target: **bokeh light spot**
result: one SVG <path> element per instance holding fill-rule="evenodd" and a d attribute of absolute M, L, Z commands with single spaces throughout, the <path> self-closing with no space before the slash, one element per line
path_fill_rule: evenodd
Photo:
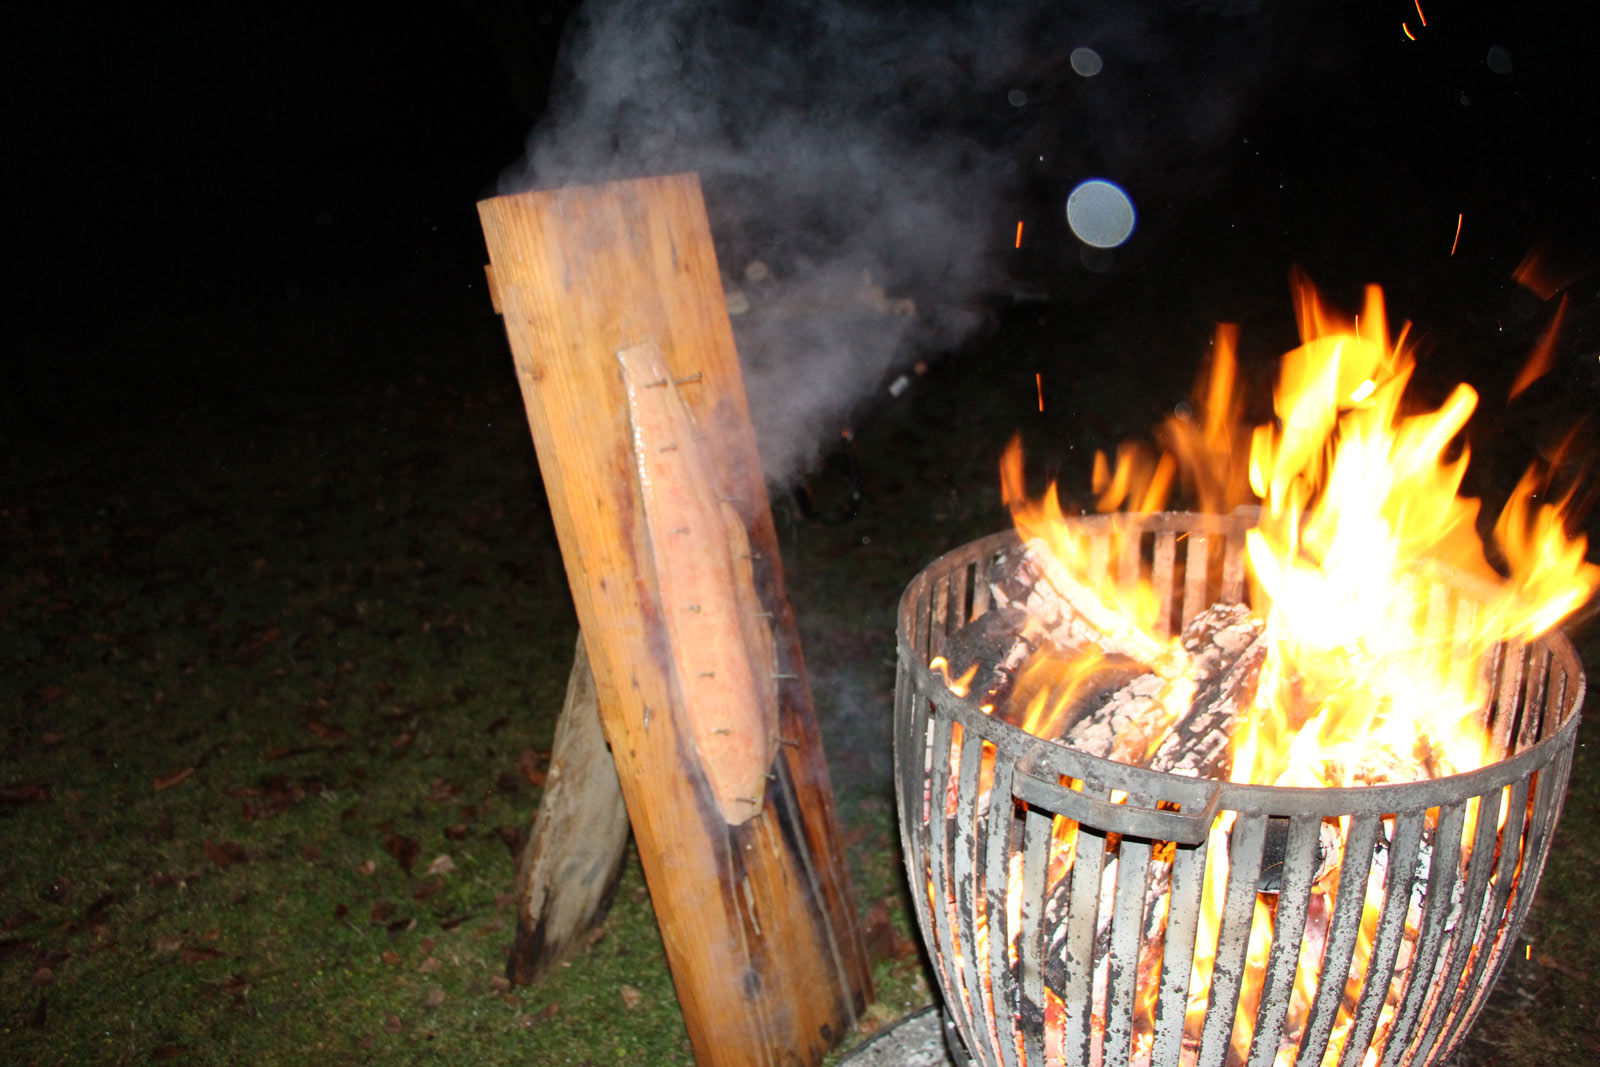
<path fill-rule="evenodd" d="M 1486 58 L 1487 65 L 1491 71 L 1497 74 L 1510 74 L 1515 67 L 1511 53 L 1502 46 L 1496 45 L 1489 49 Z"/>
<path fill-rule="evenodd" d="M 1067 197 L 1066 216 L 1070 227 L 1079 240 L 1090 247 L 1104 249 L 1117 247 L 1126 241 L 1135 228 L 1136 214 L 1130 197 L 1114 183 L 1099 178 L 1081 182 Z"/>
<path fill-rule="evenodd" d="M 1074 49 L 1070 54 L 1069 61 L 1074 72 L 1083 77 L 1092 77 L 1100 73 L 1103 68 L 1103 62 L 1100 56 L 1094 49 L 1085 46 L 1081 46 Z"/>

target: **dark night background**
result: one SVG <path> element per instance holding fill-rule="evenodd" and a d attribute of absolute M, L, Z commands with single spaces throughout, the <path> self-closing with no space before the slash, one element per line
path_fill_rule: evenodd
<path fill-rule="evenodd" d="M 59 762 L 106 789 L 131 826 L 93 831 L 135 853 L 167 850 L 186 801 L 235 821 L 236 801 L 199 793 L 287 767 L 259 753 L 294 748 L 351 795 L 377 795 L 388 774 L 413 792 L 504 776 L 547 741 L 575 630 L 501 326 L 486 296 L 476 201 L 525 181 L 527 146 L 594 139 L 614 155 L 596 178 L 651 171 L 655 158 L 616 128 L 571 124 L 593 72 L 559 47 L 588 22 L 575 3 L 461 0 L 433 5 L 279 4 L 33 9 L 13 16 L 6 113 L 10 260 L 0 414 L 0 701 L 9 720 L 0 778 Z M 1271 370 L 1296 337 L 1286 278 L 1295 264 L 1350 311 L 1368 282 L 1385 287 L 1392 323 L 1417 322 L 1422 402 L 1464 378 L 1481 391 L 1468 488 L 1492 502 L 1577 424 L 1576 454 L 1595 455 L 1600 370 L 1600 83 L 1594 74 L 1599 6 L 1589 3 L 1449 4 L 1372 0 L 778 5 L 709 0 L 682 30 L 684 78 L 762 66 L 727 43 L 766 39 L 822 56 L 836 27 L 894 58 L 783 69 L 789 100 L 811 101 L 821 143 L 845 128 L 892 137 L 860 158 L 905 168 L 907 193 L 957 207 L 959 227 L 870 250 L 887 293 L 917 300 L 915 326 L 837 390 L 849 401 L 815 422 L 809 471 L 784 470 L 773 495 L 831 765 L 847 820 L 879 821 L 886 879 L 898 884 L 886 796 L 892 607 L 900 588 L 937 552 L 1005 524 L 994 466 L 1009 433 L 1022 430 L 1034 475 L 1060 472 L 1067 497 L 1086 487 L 1087 456 L 1147 431 L 1187 395 L 1216 321 L 1239 322 L 1253 419 L 1269 416 Z M 724 274 L 732 285 L 752 257 L 795 272 L 847 244 L 850 216 L 794 205 L 739 169 L 737 152 L 762 128 L 756 93 L 723 98 L 698 81 L 729 140 L 702 174 Z M 1509 981 L 1497 1048 L 1542 1006 L 1596 1050 L 1587 956 Z M 1062 215 L 1067 192 L 1089 176 L 1118 181 L 1140 211 L 1133 239 L 1110 254 L 1085 255 Z M 373 803 L 320 839 L 340 909 L 371 884 L 349 874 L 397 812 Z M 1592 926 L 1597 860 L 1579 856 L 1541 890 L 1546 929 Z M 1564 297 L 1566 312 L 1551 371 L 1512 404 L 1507 389 Z M 267 844 L 283 822 L 206 828 L 238 837 L 256 858 L 244 874 L 268 884 Z M 465 865 L 474 843 L 506 860 L 487 814 L 465 840 L 423 828 Z M 428 717 L 497 738 L 438 750 L 424 763 Z M 40 825 L 79 835 L 64 771 Z M 1098 48 L 1106 69 L 1087 80 L 1067 60 L 1080 43 Z M 43 994 L 10 1012 L 47 1038 Z M 188 763 L 193 799 L 149 783 Z M 896 398 L 884 386 L 921 358 L 927 373 Z M 680 137 L 661 169 L 691 166 L 699 146 Z M 838 172 L 839 204 L 879 170 Z M 1511 278 L 1536 249 L 1540 293 Z M 924 172 L 936 145 L 968 172 Z M 240 702 L 213 715 L 199 678 Z M 159 754 L 105 769 L 124 742 Z M 621 912 L 650 929 L 642 886 Z M 296 1047 L 263 1015 L 263 1048 Z M 848 459 L 840 421 L 872 440 Z M 616 113 L 650 117 L 654 99 L 621 100 Z M 971 262 L 950 271 L 950 241 L 971 244 Z M 549 1033 L 584 1019 L 575 996 Z M 859 518 L 847 519 L 850 486 L 866 492 Z M 138 838 L 165 811 L 166 840 Z M 634 0 L 609 0 L 603 11 L 651 11 Z M 948 236 L 938 270 L 918 259 Z M 885 211 L 892 181 L 864 199 Z M 794 503 L 807 480 L 817 514 Z M 389 617 L 360 616 L 387 596 Z"/>
<path fill-rule="evenodd" d="M 10 111 L 14 280 L 6 408 L 7 434 L 89 446 L 105 417 L 153 427 L 196 406 L 253 413 L 264 395 L 337 391 L 353 378 L 409 381 L 417 374 L 501 374 L 505 359 L 480 337 L 495 331 L 479 276 L 483 256 L 473 206 L 517 160 L 543 108 L 568 5 L 465 0 L 444 6 L 302 5 L 23 16 Z M 1068 41 L 1039 38 L 1026 109 L 968 88 L 959 62 L 915 71 L 905 91 L 923 123 L 957 128 L 1015 169 L 1005 196 L 971 206 L 993 218 L 997 246 L 1005 245 L 1017 217 L 1031 220 L 1026 250 L 1002 265 L 1010 277 L 971 298 L 1003 309 L 1011 282 L 1045 285 L 1055 312 L 1114 323 L 1124 307 L 1177 317 L 1196 339 L 1218 318 L 1244 318 L 1273 308 L 1268 348 L 1284 340 L 1286 267 L 1299 261 L 1343 300 L 1369 280 L 1387 285 L 1395 315 L 1443 332 L 1537 310 L 1508 282 L 1511 269 L 1540 240 L 1575 284 L 1574 322 L 1593 317 L 1597 126 L 1588 4 L 1443 5 L 1423 31 L 1410 4 L 1338 2 L 1293 6 L 1221 2 L 1137 5 L 1165 51 L 1142 62 L 1114 124 L 1088 128 L 1061 87 L 1077 77 L 1060 63 Z M 1095 174 L 1122 181 L 1141 211 L 1139 232 L 1106 275 L 1083 271 L 1059 208 L 1072 183 Z M 1212 112 L 1179 107 L 1234 71 L 1259 67 L 1246 93 Z M 1219 123 L 1217 132 L 1172 146 L 1155 143 L 1167 114 Z M 461 345 L 396 353 L 380 337 L 459 332 Z M 1485 56 L 1496 45 L 1513 57 L 1511 73 L 1491 72 Z M 1465 216 L 1459 251 L 1448 254 L 1458 212 Z M 1502 383 L 1478 380 L 1487 398 Z M 1491 365 L 1479 379 L 1512 373 Z M 1420 40 L 1402 38 L 1406 18 Z"/>

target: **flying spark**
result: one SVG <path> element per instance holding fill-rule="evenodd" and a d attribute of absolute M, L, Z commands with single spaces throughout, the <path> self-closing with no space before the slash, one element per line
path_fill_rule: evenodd
<path fill-rule="evenodd" d="M 1016 231 L 1015 246 L 1016 248 L 1020 249 L 1022 238 L 1024 224 L 1022 220 L 1018 220 Z"/>
<path fill-rule="evenodd" d="M 1450 255 L 1454 255 L 1459 242 L 1464 214 L 1458 212 L 1458 224 Z"/>
<path fill-rule="evenodd" d="M 1417 11 L 1423 27 L 1427 26 L 1426 17 L 1420 5 L 1420 0 L 1414 0 Z"/>
<path fill-rule="evenodd" d="M 1042 391 L 1042 376 L 1040 372 L 1036 372 L 1036 389 L 1038 397 L 1038 409 L 1041 413 L 1044 409 Z"/>
<path fill-rule="evenodd" d="M 1402 29 L 1406 37 L 1413 41 L 1417 40 L 1410 30 L 1407 24 L 1403 20 L 1402 25 Z"/>

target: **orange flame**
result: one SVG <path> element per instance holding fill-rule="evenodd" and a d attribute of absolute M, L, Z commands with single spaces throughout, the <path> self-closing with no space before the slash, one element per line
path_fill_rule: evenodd
<path fill-rule="evenodd" d="M 1563 294 L 1550 324 L 1541 336 L 1508 393 L 1508 399 L 1514 399 L 1550 370 L 1553 364 L 1555 345 L 1567 308 L 1568 296 Z"/>
<path fill-rule="evenodd" d="M 1246 535 L 1257 610 L 1265 613 L 1270 646 L 1256 713 L 1235 750 L 1233 779 L 1274 784 L 1355 784 L 1368 780 L 1375 751 L 1383 754 L 1385 781 L 1471 770 L 1489 757 L 1475 723 L 1487 697 L 1484 672 L 1459 667 L 1483 662 L 1496 643 L 1536 637 L 1586 601 L 1600 582 L 1600 570 L 1583 559 L 1587 541 L 1564 533 L 1565 502 L 1532 510 L 1530 481 L 1513 494 L 1496 531 L 1511 573 L 1503 579 L 1488 567 L 1476 529 L 1478 502 L 1457 495 L 1470 453 L 1453 445 L 1476 405 L 1476 393 L 1463 383 L 1433 412 L 1403 415 L 1400 399 L 1415 367 L 1403 337 L 1390 343 L 1381 291 L 1369 288 L 1363 314 L 1353 325 L 1341 322 L 1322 307 L 1308 281 L 1295 279 L 1303 345 L 1286 356 L 1275 400 L 1278 424 L 1256 428 L 1251 454 L 1251 483 L 1262 500 L 1261 524 Z M 1426 592 L 1453 571 L 1483 582 L 1472 625 L 1428 618 Z"/>

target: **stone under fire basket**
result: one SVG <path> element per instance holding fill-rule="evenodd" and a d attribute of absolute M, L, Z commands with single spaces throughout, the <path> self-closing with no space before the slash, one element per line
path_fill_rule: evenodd
<path fill-rule="evenodd" d="M 1105 1064 L 1389 1067 L 1440 1063 L 1457 1046 L 1485 1001 L 1534 896 L 1567 783 L 1585 680 L 1571 644 L 1559 633 L 1497 651 L 1489 670 L 1493 697 L 1484 715 L 1494 761 L 1472 772 L 1412 783 L 1318 789 L 1233 784 L 1128 766 L 1037 738 L 953 692 L 930 661 L 991 605 L 990 578 L 1021 545 L 1005 532 L 970 544 L 936 560 L 909 584 L 899 608 L 895 725 L 899 820 L 910 886 L 947 1012 L 965 1047 L 951 1054 L 992 1067 Z M 1245 598 L 1243 543 L 1248 518 L 1168 513 L 1124 520 L 1138 531 L 1112 560 L 1109 518 L 1087 519 L 1101 571 L 1146 577 L 1179 627 L 1216 602 L 1239 603 Z M 1421 597 L 1433 622 L 1448 626 L 1469 593 L 1438 582 Z M 1342 859 L 1330 875 L 1328 834 L 1343 827 Z"/>

